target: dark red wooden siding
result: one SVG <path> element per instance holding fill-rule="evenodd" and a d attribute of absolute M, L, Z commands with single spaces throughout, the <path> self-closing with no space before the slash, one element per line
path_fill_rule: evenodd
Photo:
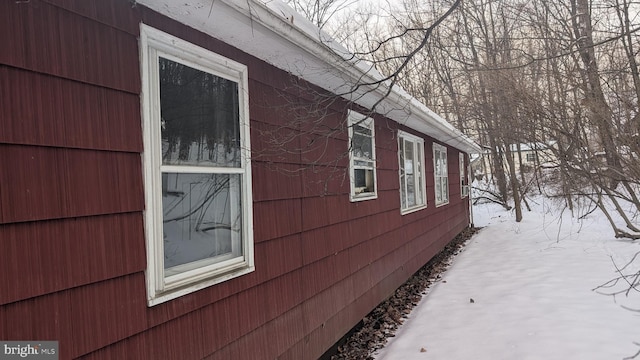
<path fill-rule="evenodd" d="M 314 97 L 285 73 L 226 44 L 126 0 L 32 0 L 28 2 L 0 2 L 0 156 L 0 285 L 0 340 L 60 340 L 61 358 L 246 359 L 315 359 L 427 261 L 468 224 L 468 201 L 459 197 L 458 150 L 449 147 L 450 205 L 434 207 L 431 138 L 426 138 L 428 208 L 402 217 L 399 210 L 397 139 L 398 124 L 376 115 L 378 199 L 350 203 L 346 130 L 328 133 L 310 123 L 298 123 L 299 118 L 318 119 L 308 106 Z M 152 307 L 147 307 L 144 272 L 146 261 L 143 219 L 142 145 L 138 35 L 141 21 L 247 65 L 249 70 L 254 212 L 255 272 Z M 337 101 L 323 115 L 323 124 L 337 128 L 346 116 L 347 103 Z"/>

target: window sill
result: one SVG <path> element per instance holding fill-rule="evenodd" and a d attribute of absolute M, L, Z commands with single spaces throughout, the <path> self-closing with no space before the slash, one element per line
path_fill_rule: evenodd
<path fill-rule="evenodd" d="M 350 201 L 353 202 L 357 202 L 369 200 L 373 200 L 378 198 L 377 193 L 373 193 L 375 194 L 360 195 L 354 196 L 355 195 L 350 195 Z"/>
<path fill-rule="evenodd" d="M 424 205 L 422 205 L 410 208 L 405 209 L 401 209 L 401 215 L 405 215 L 422 210 L 428 207 L 427 206 L 426 204 Z"/>
<path fill-rule="evenodd" d="M 220 276 L 219 276 L 198 282 L 186 287 L 176 289 L 157 293 L 152 295 L 148 294 L 148 307 L 150 307 L 163 303 L 200 290 L 232 279 L 253 272 L 256 268 L 252 266 L 250 267 L 244 267 Z"/>

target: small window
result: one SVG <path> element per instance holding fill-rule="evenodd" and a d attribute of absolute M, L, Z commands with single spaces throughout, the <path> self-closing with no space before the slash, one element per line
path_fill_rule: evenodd
<path fill-rule="evenodd" d="M 350 196 L 351 201 L 358 201 L 377 198 L 376 177 L 375 136 L 374 122 L 372 118 L 365 116 L 353 111 L 349 111 L 348 115 L 350 174 L 350 184 L 351 189 Z"/>
<path fill-rule="evenodd" d="M 435 183 L 435 198 L 436 206 L 447 204 L 449 200 L 448 167 L 447 162 L 447 147 L 434 143 L 433 146 L 434 171 Z"/>
<path fill-rule="evenodd" d="M 400 131 L 398 132 L 399 148 L 399 171 L 400 185 L 401 207 L 401 213 L 404 214 L 425 208 L 427 204 L 426 199 L 424 169 L 424 140 L 416 136 Z"/>
<path fill-rule="evenodd" d="M 526 161 L 529 162 L 536 162 L 537 154 L 532 152 L 528 152 L 530 153 L 526 153 Z"/>
<path fill-rule="evenodd" d="M 469 192 L 469 185 L 467 179 L 465 175 L 465 157 L 464 153 L 460 152 L 459 155 L 459 168 L 461 191 L 461 198 L 468 196 Z"/>
<path fill-rule="evenodd" d="M 147 245 L 147 275 L 149 305 L 154 305 L 254 270 L 253 255 L 251 177 L 250 173 L 247 87 L 247 70 L 245 66 L 147 26 L 141 24 L 142 90 L 144 149 L 145 197 L 146 201 L 145 222 Z"/>

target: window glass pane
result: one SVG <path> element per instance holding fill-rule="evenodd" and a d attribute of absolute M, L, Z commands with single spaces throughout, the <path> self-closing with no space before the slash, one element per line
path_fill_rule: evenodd
<path fill-rule="evenodd" d="M 435 187 L 436 203 L 439 204 L 447 203 L 449 199 L 448 198 L 448 176 L 447 153 L 446 147 L 434 144 L 435 180 Z"/>
<path fill-rule="evenodd" d="M 363 169 L 355 169 L 354 172 L 354 184 L 356 188 L 362 188 L 366 187 L 366 171 Z"/>
<path fill-rule="evenodd" d="M 179 265 L 208 258 L 215 258 L 220 261 L 233 257 L 241 255 L 241 233 L 242 225 L 240 184 L 242 175 L 236 174 L 201 174 L 179 173 L 162 173 L 163 238 L 164 248 L 164 264 L 166 269 Z"/>
<path fill-rule="evenodd" d="M 227 167 L 240 167 L 240 144 L 238 84 L 230 80 L 160 57 L 159 62 L 161 121 L 162 160 L 164 165 L 197 165 Z"/>
<path fill-rule="evenodd" d="M 442 183 L 443 189 L 443 195 L 442 197 L 444 202 L 448 202 L 449 198 L 448 190 L 449 192 L 448 185 L 448 178 L 444 177 Z"/>
<path fill-rule="evenodd" d="M 416 200 L 417 204 L 424 204 L 423 189 L 423 167 L 421 162 L 422 158 L 422 150 L 421 145 L 423 144 L 418 143 L 416 147 L 417 152 L 416 157 Z"/>
<path fill-rule="evenodd" d="M 405 159 L 404 163 L 405 165 L 405 170 L 406 174 L 413 174 L 414 172 L 413 168 L 414 152 L 413 148 L 414 146 L 413 142 L 405 141 L 405 149 L 404 153 Z"/>
<path fill-rule="evenodd" d="M 370 169 L 369 169 L 365 171 L 365 191 L 363 192 L 371 192 L 371 193 L 375 191 L 374 172 L 374 170 Z"/>
<path fill-rule="evenodd" d="M 416 189 L 414 167 L 415 166 L 414 159 L 414 143 L 406 140 L 405 145 L 405 158 L 406 186 L 406 203 L 407 207 L 416 206 Z"/>
<path fill-rule="evenodd" d="M 368 127 L 364 126 L 365 124 L 363 123 L 359 123 L 361 124 L 354 125 L 353 128 L 355 134 L 360 134 L 365 136 L 372 137 L 372 130 Z"/>
<path fill-rule="evenodd" d="M 357 166 L 369 167 L 374 168 L 374 162 L 370 161 L 356 160 L 354 160 L 354 165 Z"/>
<path fill-rule="evenodd" d="M 407 193 L 407 206 L 410 207 L 416 205 L 415 181 L 415 180 L 414 176 L 407 176 L 406 180 L 407 184 L 406 183 Z"/>
<path fill-rule="evenodd" d="M 358 158 L 373 159 L 372 144 L 372 139 L 370 136 L 366 136 L 356 133 L 354 133 L 352 137 L 352 150 L 355 157 Z"/>
<path fill-rule="evenodd" d="M 375 143 L 373 127 L 373 119 L 369 118 L 350 110 L 348 113 L 349 130 L 349 150 L 350 166 L 351 200 L 354 201 L 369 199 L 377 197 L 375 186 L 376 169 L 375 156 Z"/>
<path fill-rule="evenodd" d="M 410 137 L 406 138 L 400 136 L 399 145 L 400 175 L 400 182 L 401 204 L 402 209 L 409 209 L 425 205 L 426 203 L 424 188 L 425 185 L 424 180 L 423 148 L 424 144 L 422 141 L 416 140 Z"/>
<path fill-rule="evenodd" d="M 447 163 L 447 156 L 446 149 L 442 149 L 444 150 L 441 152 L 442 163 L 441 164 L 442 173 L 440 173 L 444 176 L 447 176 L 448 172 Z"/>
<path fill-rule="evenodd" d="M 400 179 L 400 184 L 401 204 L 401 208 L 407 208 L 406 197 L 406 172 L 405 168 L 404 149 L 404 140 L 401 138 L 399 142 L 399 157 Z"/>
<path fill-rule="evenodd" d="M 367 193 L 374 192 L 374 185 L 373 176 L 374 178 L 373 170 L 365 169 L 354 169 L 354 185 L 356 188 L 356 194 Z"/>

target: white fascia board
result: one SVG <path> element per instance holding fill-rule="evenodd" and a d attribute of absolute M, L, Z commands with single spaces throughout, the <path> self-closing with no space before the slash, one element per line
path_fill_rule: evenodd
<path fill-rule="evenodd" d="M 354 58 L 346 49 L 288 6 L 278 0 L 267 0 L 263 2 L 256 0 L 137 0 L 138 3 L 177 21 L 229 44 L 272 65 L 333 93 L 340 94 L 346 99 L 369 109 L 377 103 L 376 112 L 413 129 L 466 152 L 479 152 L 480 148 L 474 142 L 399 87 L 395 86 L 389 96 L 379 102 L 388 90 L 388 82 L 375 88 L 362 87 L 356 92 L 351 91 L 355 84 L 374 83 L 383 77 L 367 62 Z"/>

